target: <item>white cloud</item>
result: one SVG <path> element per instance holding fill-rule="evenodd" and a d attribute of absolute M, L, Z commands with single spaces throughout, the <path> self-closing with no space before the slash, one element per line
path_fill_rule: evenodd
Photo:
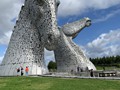
<path fill-rule="evenodd" d="M 116 5 L 120 4 L 120 0 L 88 0 L 90 1 L 86 0 L 60 0 L 61 2 L 60 6 L 58 11 L 59 11 L 58 15 L 61 16 L 77 15 L 81 15 L 80 14 L 85 12 L 89 10 L 90 9 L 96 9 L 94 10 L 102 9 L 106 9 L 115 5 Z"/>
<path fill-rule="evenodd" d="M 0 45 L 8 45 L 9 41 L 10 41 L 10 37 L 12 33 L 12 31 L 8 31 L 8 32 L 3 33 L 1 37 L 3 38 L 0 38 Z"/>
<path fill-rule="evenodd" d="M 101 34 L 99 37 L 91 42 L 90 42 L 84 47 L 86 52 L 88 56 L 93 58 L 96 57 L 111 56 L 116 55 L 120 55 L 120 29 L 116 29 L 118 30 L 112 30 L 108 33 Z"/>
<path fill-rule="evenodd" d="M 22 1 L 20 0 L 1 0 L 0 3 L 0 13 L 1 11 L 0 16 L 0 44 L 8 44 L 10 36 L 11 36 L 11 34 L 7 35 L 9 34 L 7 33 L 11 33 L 12 30 L 14 25 L 14 22 L 12 22 L 12 19 L 18 16 L 18 14 L 20 10 L 21 4 L 22 6 Z M 7 39 L 7 43 L 6 41 Z"/>
<path fill-rule="evenodd" d="M 53 51 L 49 51 L 45 49 L 45 55 L 44 55 L 46 63 L 47 65 L 49 62 L 50 61 L 55 61 L 54 52 Z"/>
<path fill-rule="evenodd" d="M 0 56 L 0 65 L 2 61 L 4 56 Z"/>
<path fill-rule="evenodd" d="M 105 21 L 114 16 L 117 14 L 120 14 L 120 10 L 116 10 L 118 11 L 113 11 L 105 16 L 101 17 L 102 18 L 95 19 L 94 18 L 93 23 L 96 23 Z"/>

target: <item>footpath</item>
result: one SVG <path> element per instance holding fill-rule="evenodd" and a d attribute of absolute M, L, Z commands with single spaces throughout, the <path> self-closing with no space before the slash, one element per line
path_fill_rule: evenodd
<path fill-rule="evenodd" d="M 72 78 L 85 79 L 97 79 L 110 80 L 120 80 L 120 77 L 90 77 L 78 76 L 70 76 L 58 75 L 39 75 L 42 77 L 47 77 L 60 78 Z"/>

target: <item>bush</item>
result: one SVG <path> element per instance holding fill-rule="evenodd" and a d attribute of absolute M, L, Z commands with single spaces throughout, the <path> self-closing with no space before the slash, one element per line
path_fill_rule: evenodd
<path fill-rule="evenodd" d="M 48 65 L 49 72 L 50 71 L 56 71 L 57 67 L 56 62 L 52 61 L 50 61 Z"/>

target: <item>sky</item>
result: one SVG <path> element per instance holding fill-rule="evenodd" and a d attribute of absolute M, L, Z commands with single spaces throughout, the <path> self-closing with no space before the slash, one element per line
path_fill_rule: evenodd
<path fill-rule="evenodd" d="M 79 20 L 85 17 L 89 17 L 92 21 L 92 25 L 89 27 L 87 27 L 80 32 L 79 34 L 73 41 L 82 48 L 85 54 L 90 58 L 90 57 L 93 58 L 107 56 L 113 56 L 120 55 L 120 0 L 60 0 L 61 2 L 61 3 L 58 9 L 58 15 L 57 17 L 58 21 L 58 25 L 61 26 L 67 23 L 70 23 L 74 21 Z M 2 61 L 5 53 L 8 46 L 9 41 L 12 33 L 12 30 L 15 24 L 17 18 L 20 11 L 20 9 L 23 4 L 24 0 L 0 0 L 0 44 L 0 62 Z M 50 60 L 55 60 L 53 52 L 52 52 L 45 50 L 45 59 L 47 64 Z"/>

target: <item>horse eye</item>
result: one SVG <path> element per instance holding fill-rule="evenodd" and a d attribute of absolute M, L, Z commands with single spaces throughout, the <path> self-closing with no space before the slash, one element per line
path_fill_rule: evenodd
<path fill-rule="evenodd" d="M 37 0 L 38 4 L 41 6 L 44 4 L 44 0 Z"/>

